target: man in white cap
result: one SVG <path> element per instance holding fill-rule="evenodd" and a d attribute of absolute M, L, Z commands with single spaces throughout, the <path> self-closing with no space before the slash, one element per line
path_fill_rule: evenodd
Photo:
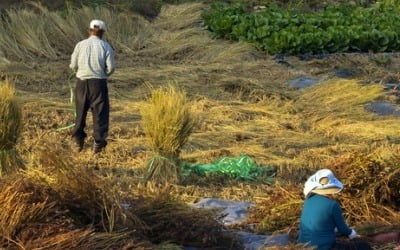
<path fill-rule="evenodd" d="M 115 71 L 114 53 L 113 49 L 107 42 L 102 39 L 106 29 L 105 23 L 100 20 L 91 20 L 89 30 L 89 38 L 79 42 L 76 46 L 71 57 L 71 61 L 70 68 L 76 72 L 77 82 L 75 90 L 76 117 L 75 126 L 71 135 L 76 143 L 77 151 L 81 151 L 84 145 L 84 141 L 87 135 L 84 130 L 86 125 L 86 118 L 88 110 L 91 109 L 93 117 L 94 154 L 100 152 L 107 144 L 106 138 L 108 133 L 109 123 L 109 99 L 108 95 L 107 78 Z"/>
<path fill-rule="evenodd" d="M 319 250 L 342 249 L 368 250 L 372 249 L 368 243 L 362 241 L 352 242 L 346 242 L 336 241 L 336 231 L 352 239 L 360 237 L 354 229 L 348 227 L 344 219 L 340 205 L 331 195 L 341 192 L 343 188 L 343 184 L 335 177 L 331 170 L 327 169 L 323 169 L 318 171 L 308 179 L 303 190 L 306 197 L 303 207 L 300 222 L 300 228 L 299 243 L 308 243 L 310 246 L 315 247 Z"/>

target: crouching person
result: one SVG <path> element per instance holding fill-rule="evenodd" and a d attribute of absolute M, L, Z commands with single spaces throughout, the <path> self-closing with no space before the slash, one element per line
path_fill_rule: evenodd
<path fill-rule="evenodd" d="M 347 236 L 351 239 L 360 237 L 354 229 L 348 227 L 344 219 L 340 205 L 333 197 L 333 195 L 342 191 L 343 185 L 334 175 L 329 169 L 323 169 L 318 171 L 308 179 L 305 184 L 304 193 L 306 198 L 303 207 L 300 222 L 300 233 L 298 241 L 301 243 L 308 243 L 308 246 L 315 247 L 319 250 L 340 249 L 344 249 L 367 250 L 372 249 L 367 242 L 357 241 L 336 241 L 336 231 L 341 234 Z"/>

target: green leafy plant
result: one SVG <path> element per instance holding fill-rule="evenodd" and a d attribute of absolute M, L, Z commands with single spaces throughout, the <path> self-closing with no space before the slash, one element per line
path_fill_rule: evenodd
<path fill-rule="evenodd" d="M 400 50 L 400 43 L 398 36 L 400 29 L 396 24 L 400 21 L 398 13 L 400 6 L 397 1 L 383 1 L 364 7 L 359 6 L 339 5 L 333 6 L 314 12 L 307 12 L 301 11 L 297 8 L 283 8 L 270 3 L 262 12 L 250 12 L 241 4 L 234 4 L 230 5 L 219 3 L 212 5 L 211 9 L 206 11 L 203 15 L 205 27 L 210 30 L 215 38 L 224 38 L 251 42 L 261 49 L 273 54 L 278 53 L 301 54 L 308 53 L 313 54 L 343 52 L 372 52 L 396 51 Z"/>

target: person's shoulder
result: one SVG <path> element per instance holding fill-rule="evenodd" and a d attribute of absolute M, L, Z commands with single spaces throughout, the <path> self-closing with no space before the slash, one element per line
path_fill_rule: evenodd
<path fill-rule="evenodd" d="M 309 197 L 315 199 L 313 200 L 318 200 L 320 202 L 330 203 L 333 204 L 338 202 L 334 199 L 332 199 L 323 195 L 315 194 L 311 197 Z"/>
<path fill-rule="evenodd" d="M 85 43 L 90 41 L 91 39 L 90 38 L 92 37 L 88 37 L 84 39 L 79 42 L 80 43 Z"/>
<path fill-rule="evenodd" d="M 340 204 L 338 200 L 334 199 L 330 199 L 331 202 L 333 206 L 341 207 L 340 206 Z"/>
<path fill-rule="evenodd" d="M 81 46 L 83 44 L 87 43 L 89 39 L 87 38 L 85 39 L 84 39 L 78 42 L 77 45 L 77 46 Z"/>
<path fill-rule="evenodd" d="M 106 48 L 110 50 L 113 50 L 113 48 L 110 44 L 110 43 L 104 40 L 101 40 L 101 41 L 105 47 Z"/>
<path fill-rule="evenodd" d="M 339 203 L 336 199 L 330 198 L 328 198 L 324 201 L 327 206 L 328 206 L 330 211 L 334 212 L 335 211 L 340 211 L 341 207 Z"/>

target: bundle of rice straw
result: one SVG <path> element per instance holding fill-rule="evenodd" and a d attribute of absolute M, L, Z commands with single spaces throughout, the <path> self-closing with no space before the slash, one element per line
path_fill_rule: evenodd
<path fill-rule="evenodd" d="M 196 120 L 190 111 L 190 107 L 188 103 L 186 93 L 177 89 L 172 84 L 166 87 L 157 89 L 152 91 L 149 102 L 141 107 L 142 125 L 149 142 L 155 154 L 148 163 L 148 173 L 147 180 L 150 180 L 161 183 L 178 183 L 180 174 L 179 161 L 178 157 L 183 146 L 187 141 L 195 125 Z"/>
<path fill-rule="evenodd" d="M 377 222 L 390 224 L 394 221 L 399 221 L 400 215 L 399 211 L 400 199 L 400 158 L 396 152 L 382 152 L 377 151 L 370 153 L 350 152 L 339 157 L 334 160 L 331 165 L 331 169 L 340 177 L 345 187 L 339 198 L 344 214 L 348 221 L 354 224 L 362 224 L 366 222 Z"/>
<path fill-rule="evenodd" d="M 0 81 L 0 176 L 9 173 L 13 172 L 22 167 L 23 167 L 22 161 L 19 156 L 15 149 L 15 146 L 19 137 L 22 125 L 21 120 L 21 109 L 16 101 L 15 94 L 15 90 L 10 81 L 8 77 L 4 81 Z"/>

